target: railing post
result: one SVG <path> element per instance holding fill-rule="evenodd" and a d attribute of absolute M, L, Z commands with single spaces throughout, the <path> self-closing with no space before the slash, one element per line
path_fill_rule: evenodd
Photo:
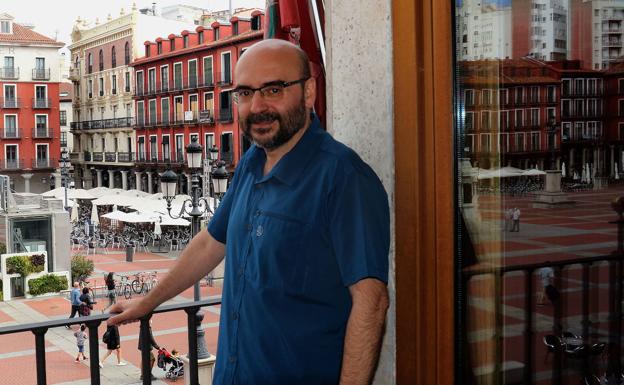
<path fill-rule="evenodd" d="M 91 385 L 100 385 L 100 379 L 99 356 L 99 343 L 98 328 L 102 321 L 90 321 L 86 323 L 89 330 L 89 354 Z"/>
<path fill-rule="evenodd" d="M 525 305 L 524 314 L 525 318 L 524 345 L 524 360 L 525 364 L 524 373 L 525 384 L 533 384 L 533 302 L 533 269 L 528 269 L 525 273 Z"/>
<path fill-rule="evenodd" d="M 197 326 L 198 322 L 196 317 L 199 307 L 193 307 L 185 309 L 187 315 L 188 341 L 189 353 L 188 351 L 189 367 L 189 373 L 187 373 L 190 385 L 199 385 L 198 372 L 198 361 L 197 338 Z"/>
<path fill-rule="evenodd" d="M 140 336 L 139 340 L 141 341 L 141 362 L 142 384 L 145 385 L 149 385 L 152 383 L 151 378 L 151 364 L 150 360 L 151 342 L 149 328 L 149 321 L 151 317 L 151 313 L 140 319 Z"/>
<path fill-rule="evenodd" d="M 45 344 L 45 334 L 48 329 L 46 328 L 37 328 L 32 331 L 35 336 L 36 356 L 37 383 L 37 385 L 47 385 L 46 374 Z"/>

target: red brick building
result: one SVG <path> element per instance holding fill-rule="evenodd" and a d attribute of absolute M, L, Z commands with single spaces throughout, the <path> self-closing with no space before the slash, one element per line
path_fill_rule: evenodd
<path fill-rule="evenodd" d="M 60 156 L 59 73 L 58 65 L 60 57 L 58 51 L 64 44 L 42 35 L 28 28 L 14 22 L 10 15 L 0 13 L 0 59 L 3 63 L 0 67 L 0 86 L 2 93 L 0 100 L 0 143 L 0 173 L 10 175 L 13 188 L 19 192 L 31 192 L 40 193 L 50 189 L 51 183 L 60 186 L 60 176 L 58 172 L 58 161 Z"/>
<path fill-rule="evenodd" d="M 208 28 L 200 26 L 193 31 L 187 30 L 145 43 L 145 55 L 132 63 L 136 78 L 135 96 L 136 172 L 146 172 L 153 191 L 157 191 L 157 175 L 170 166 L 178 172 L 185 171 L 185 148 L 193 137 L 197 137 L 207 156 L 209 147 L 215 146 L 219 147 L 219 157 L 232 169 L 250 144 L 238 130 L 237 114 L 233 104 L 231 92 L 234 84 L 233 71 L 238 59 L 245 49 L 263 38 L 264 15 L 262 11 L 253 11 L 250 18 L 234 17 L 228 22 L 215 22 Z M 181 179 L 181 191 L 186 191 L 187 180 Z M 147 191 L 151 189 L 139 186 Z"/>

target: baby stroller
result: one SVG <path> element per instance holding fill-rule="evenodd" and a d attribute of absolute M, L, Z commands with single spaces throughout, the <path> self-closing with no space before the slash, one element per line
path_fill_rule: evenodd
<path fill-rule="evenodd" d="M 158 350 L 157 365 L 160 368 L 166 371 L 166 378 L 175 380 L 178 378 L 183 376 L 184 374 L 183 362 L 177 357 L 173 355 L 163 347 Z M 171 365 L 168 371 L 167 369 L 167 365 Z"/>

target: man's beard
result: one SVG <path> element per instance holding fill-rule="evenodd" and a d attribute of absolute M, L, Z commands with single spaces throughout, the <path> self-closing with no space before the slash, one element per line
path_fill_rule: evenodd
<path fill-rule="evenodd" d="M 243 133 L 248 139 L 253 141 L 259 147 L 270 151 L 279 147 L 287 142 L 299 131 L 303 128 L 306 122 L 306 118 L 307 114 L 303 98 L 301 102 L 288 111 L 283 116 L 276 112 L 267 112 L 255 114 L 250 114 L 244 119 L 239 120 L 239 125 Z M 251 124 L 260 124 L 264 123 L 269 124 L 276 120 L 278 123 L 278 131 L 271 137 L 264 139 L 253 138 Z"/>

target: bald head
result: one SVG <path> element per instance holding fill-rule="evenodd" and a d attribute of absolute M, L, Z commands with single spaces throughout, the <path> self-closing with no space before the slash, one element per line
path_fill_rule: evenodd
<path fill-rule="evenodd" d="M 287 67 L 296 68 L 300 78 L 308 78 L 311 76 L 308 56 L 301 48 L 294 44 L 284 40 L 278 39 L 268 39 L 258 42 L 247 49 L 239 59 L 236 66 L 236 79 L 251 66 L 268 61 L 273 61 Z"/>

